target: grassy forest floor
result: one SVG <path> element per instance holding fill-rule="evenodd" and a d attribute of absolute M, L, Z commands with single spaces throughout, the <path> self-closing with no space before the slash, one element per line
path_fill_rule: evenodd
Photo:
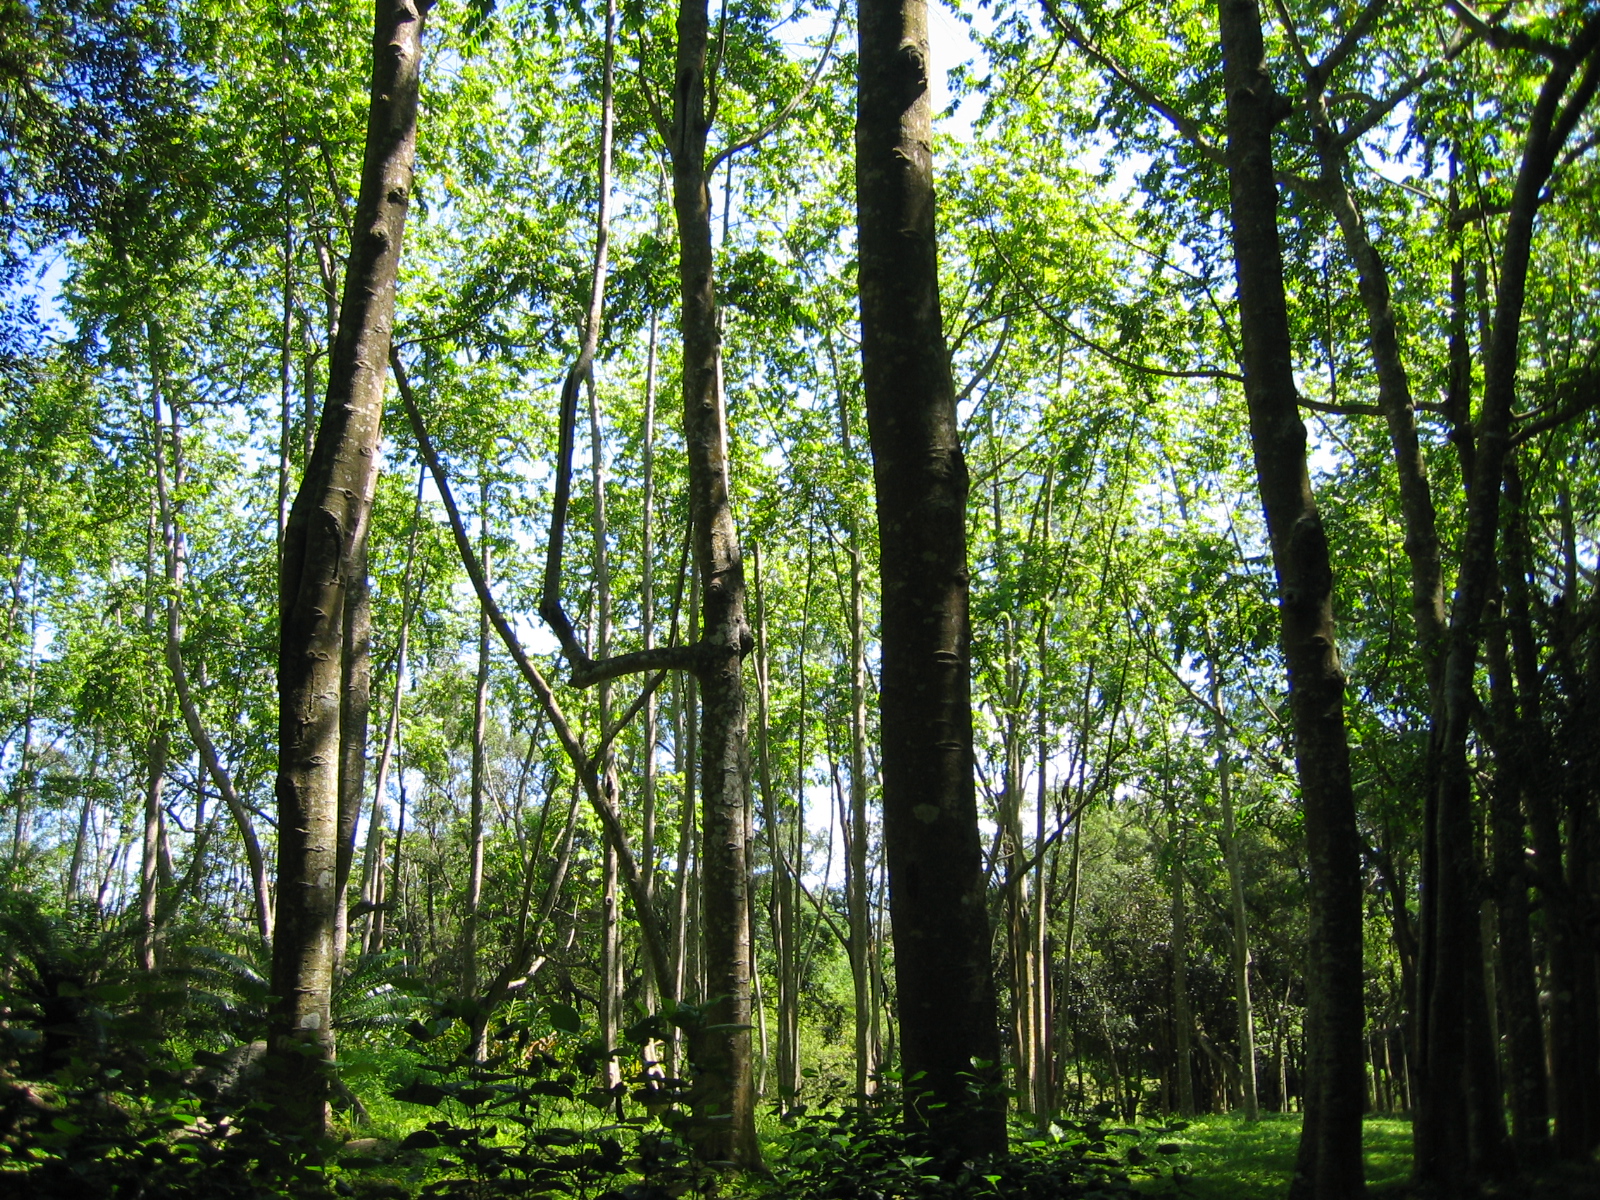
<path fill-rule="evenodd" d="M 1183 1132 L 1162 1135 L 1162 1141 L 1184 1147 L 1174 1158 L 1178 1176 L 1176 1190 L 1171 1176 L 1142 1183 L 1142 1189 L 1155 1194 L 1193 1197 L 1197 1200 L 1282 1200 L 1293 1168 L 1301 1124 L 1300 1114 L 1265 1114 L 1254 1124 L 1232 1114 L 1197 1118 Z M 1408 1118 L 1372 1116 L 1365 1121 L 1365 1152 L 1368 1183 L 1378 1194 L 1399 1195 L 1411 1166 L 1411 1128 Z"/>
<path fill-rule="evenodd" d="M 1299 1114 L 1266 1114 L 1255 1124 L 1233 1114 L 1198 1118 L 1182 1132 L 1161 1135 L 1161 1142 L 1183 1146 L 1174 1159 L 1179 1175 L 1141 1181 L 1139 1189 L 1153 1195 L 1177 1196 L 1199 1200 L 1281 1200 L 1286 1195 L 1299 1138 L 1301 1120 Z M 1372 1200 L 1410 1200 L 1411 1120 L 1398 1116 L 1368 1116 L 1364 1124 L 1366 1176 Z M 1600 1195 L 1600 1164 L 1563 1164 L 1484 1187 L 1481 1200 L 1593 1200 Z"/>

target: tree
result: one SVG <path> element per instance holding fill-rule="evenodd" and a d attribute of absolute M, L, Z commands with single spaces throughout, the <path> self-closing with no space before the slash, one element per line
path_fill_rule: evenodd
<path fill-rule="evenodd" d="M 935 239 L 927 17 L 923 0 L 863 0 L 859 15 L 857 190 L 863 375 L 876 489 L 882 588 L 882 681 L 880 693 L 884 836 L 888 870 L 902 1064 L 914 1119 L 969 1154 L 1003 1151 L 1007 1135 L 995 1085 L 999 1049 L 974 787 L 965 521 L 968 481 L 940 312 Z"/>
<path fill-rule="evenodd" d="M 1359 1195 L 1364 1191 L 1361 1130 L 1365 1088 L 1359 1048 L 1364 1021 L 1362 978 L 1362 908 L 1359 851 L 1343 711 L 1344 675 L 1339 659 L 1332 610 L 1333 577 L 1328 541 L 1312 495 L 1306 462 L 1305 431 L 1299 415 L 1277 222 L 1278 195 L 1273 170 L 1272 129 L 1285 113 L 1265 64 L 1259 9 L 1254 0 L 1220 0 L 1219 15 L 1227 106 L 1227 162 L 1245 388 L 1256 469 L 1279 588 L 1279 603 L 1311 878 L 1307 1028 L 1310 1087 L 1292 1196 L 1332 1200 Z"/>
<path fill-rule="evenodd" d="M 372 78 L 366 147 L 335 345 L 315 448 L 286 524 L 280 574 L 277 908 L 272 965 L 273 1012 L 268 1064 L 274 1123 L 284 1130 L 319 1137 L 326 1123 L 333 1041 L 331 998 L 342 800 L 363 795 L 356 779 L 365 753 L 365 691 L 352 688 L 351 679 L 365 673 L 368 648 L 354 597 L 365 592 L 366 548 L 399 259 L 412 181 L 423 21 L 428 7 L 410 0 L 379 0 L 375 7 Z M 342 731 L 356 720 L 363 737 L 352 755 Z"/>

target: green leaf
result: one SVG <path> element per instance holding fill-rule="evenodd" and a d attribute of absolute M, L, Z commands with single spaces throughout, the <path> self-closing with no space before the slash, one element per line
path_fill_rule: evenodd
<path fill-rule="evenodd" d="M 437 1085 L 418 1079 L 414 1079 L 402 1087 L 391 1092 L 392 1098 L 408 1103 L 431 1106 L 437 1106 L 448 1094 L 445 1089 Z"/>
<path fill-rule="evenodd" d="M 547 1007 L 548 1018 L 552 1027 L 558 1031 L 570 1034 L 578 1034 L 582 1028 L 582 1017 L 576 1009 L 568 1005 L 552 1001 Z"/>

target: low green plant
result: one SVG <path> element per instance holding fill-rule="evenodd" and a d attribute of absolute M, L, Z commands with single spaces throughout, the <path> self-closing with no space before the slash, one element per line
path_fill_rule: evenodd
<path fill-rule="evenodd" d="M 434 1052 L 418 1065 L 418 1073 L 391 1093 L 396 1100 L 434 1110 L 438 1115 L 400 1141 L 396 1159 L 345 1158 L 345 1169 L 378 1170 L 406 1167 L 423 1195 L 471 1198 L 560 1194 L 579 1200 L 673 1200 L 688 1193 L 706 1194 L 716 1186 L 718 1172 L 697 1160 L 692 1150 L 700 1119 L 684 1111 L 686 1081 L 665 1076 L 645 1051 L 674 1026 L 690 1030 L 701 1018 L 699 1010 L 680 1004 L 665 1014 L 645 1015 L 628 1029 L 621 1049 L 587 1039 L 578 1011 L 560 1003 L 519 1003 L 499 1016 L 486 1058 L 472 1057 L 468 1032 L 479 1014 L 471 998 L 438 1003 L 433 1019 L 412 1021 L 409 1036 Z M 604 1068 L 613 1059 L 627 1065 L 616 1083 L 605 1083 Z"/>
<path fill-rule="evenodd" d="M 870 1100 L 827 1113 L 796 1113 L 779 1145 L 772 1181 L 764 1190 L 771 1200 L 1083 1200 L 1134 1195 L 1131 1160 L 1117 1153 L 1119 1137 L 1096 1121 L 1077 1123 L 1057 1121 L 1014 1142 L 1006 1153 L 970 1160 L 925 1131 L 906 1122 L 904 1092 L 891 1080 Z"/>

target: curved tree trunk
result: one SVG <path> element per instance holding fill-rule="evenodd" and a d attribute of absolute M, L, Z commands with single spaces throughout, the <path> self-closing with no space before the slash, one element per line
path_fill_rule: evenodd
<path fill-rule="evenodd" d="M 267 1085 L 272 1123 L 284 1131 L 318 1138 L 325 1128 L 334 1044 L 330 1010 L 339 852 L 342 698 L 350 669 L 345 665 L 347 593 L 354 574 L 364 567 L 366 538 L 375 483 L 384 380 L 390 344 L 396 278 L 412 177 L 424 3 L 419 0 L 377 0 L 366 150 L 336 342 L 317 441 L 286 526 L 280 576 L 278 832 L 278 908 L 273 950 Z"/>
<path fill-rule="evenodd" d="M 1220 0 L 1219 15 L 1227 106 L 1227 164 L 1246 394 L 1256 469 L 1278 583 L 1282 646 L 1287 664 L 1297 769 L 1302 794 L 1310 885 L 1308 944 L 1307 1105 L 1292 1197 L 1344 1200 L 1364 1194 L 1361 1131 L 1364 1105 L 1361 872 L 1343 709 L 1345 677 L 1337 655 L 1332 604 L 1332 575 L 1327 539 L 1311 491 L 1293 367 L 1277 220 L 1278 201 L 1271 150 L 1272 130 L 1287 110 L 1266 72 L 1260 15 L 1256 0 Z"/>

